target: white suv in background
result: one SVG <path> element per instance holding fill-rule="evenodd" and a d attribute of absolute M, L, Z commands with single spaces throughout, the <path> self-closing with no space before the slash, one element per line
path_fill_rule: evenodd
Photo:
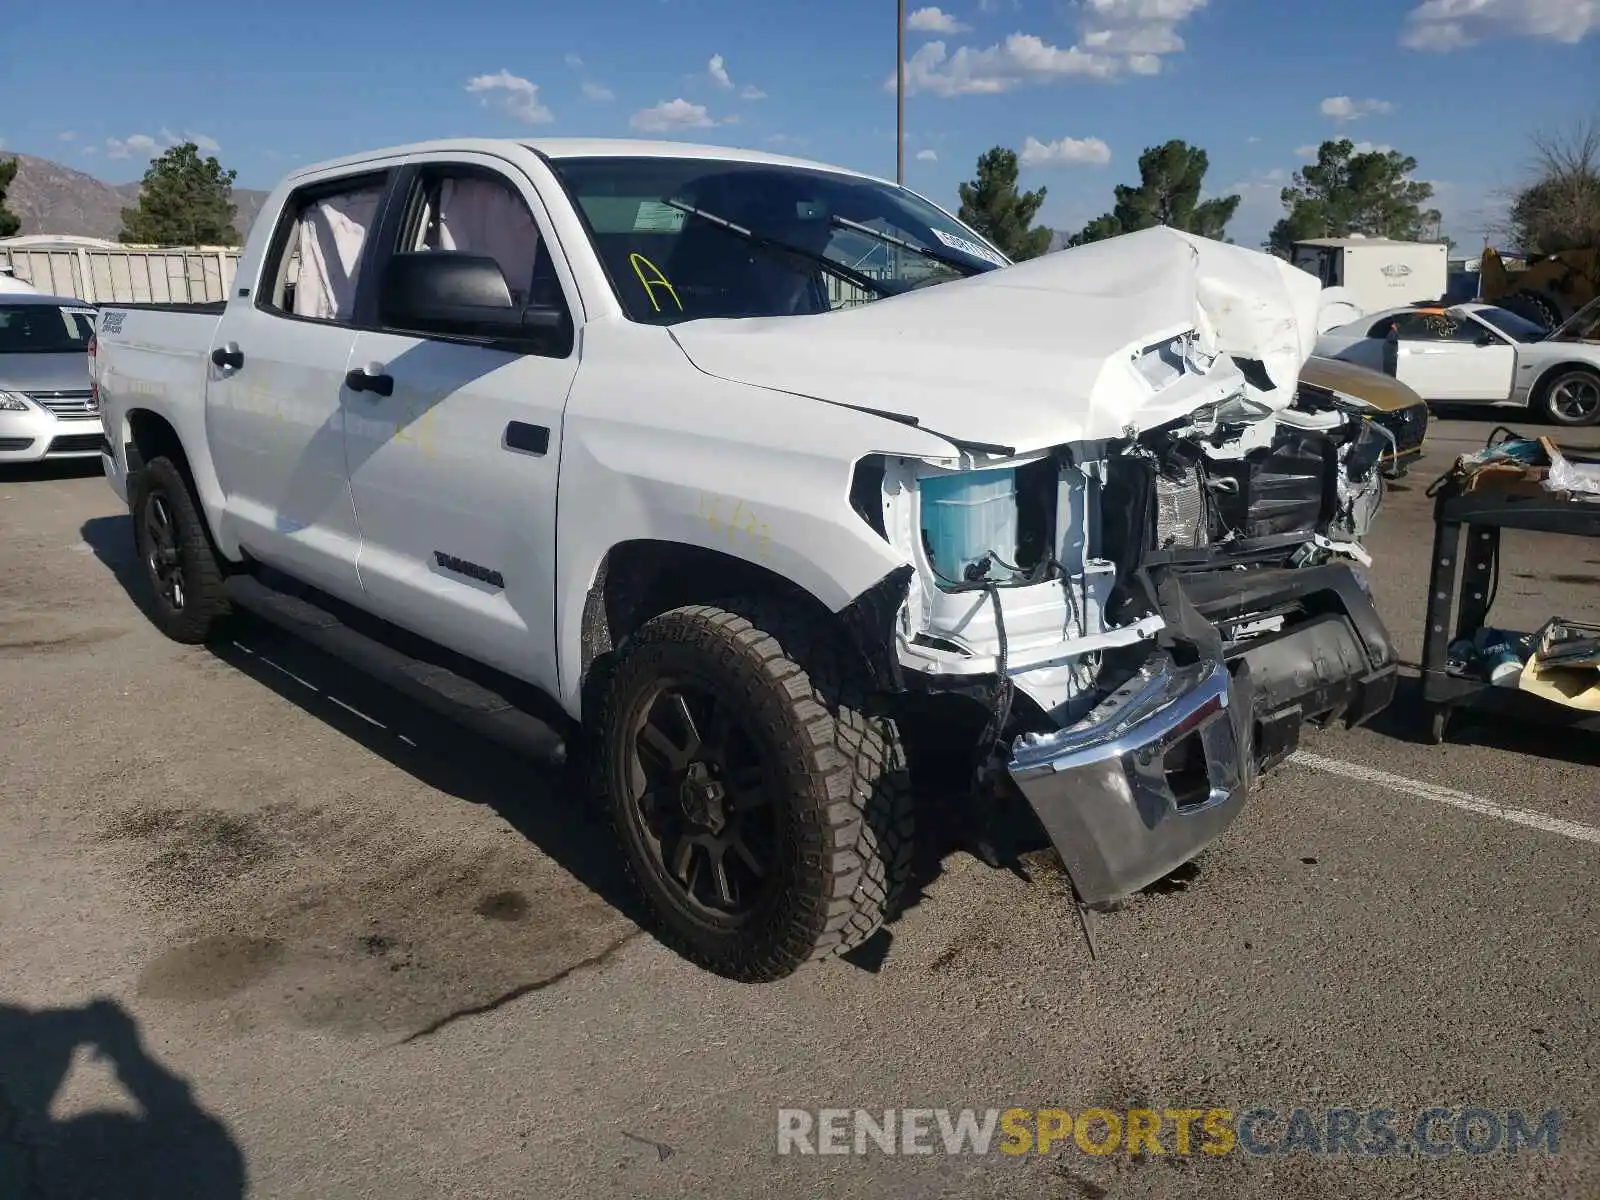
<path fill-rule="evenodd" d="M 50 295 L 0 293 L 0 464 L 63 458 L 98 458 L 102 440 L 102 427 L 98 405 L 90 386 L 88 354 L 95 327 L 96 308 L 75 299 Z"/>

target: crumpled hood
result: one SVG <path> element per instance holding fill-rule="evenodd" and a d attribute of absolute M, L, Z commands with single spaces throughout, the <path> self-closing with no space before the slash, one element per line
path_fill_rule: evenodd
<path fill-rule="evenodd" d="M 859 306 L 816 316 L 691 321 L 669 328 L 695 367 L 723 379 L 914 418 L 925 428 L 965 440 L 1032 449 L 1078 440 L 1114 437 L 1163 424 L 1244 386 L 1231 360 L 1220 357 L 1203 377 L 1191 374 L 1158 387 L 1139 373 L 1133 362 L 1142 348 L 1192 329 L 1201 351 L 1261 361 L 1273 386 L 1251 394 L 1276 409 L 1292 403 L 1298 372 L 1315 345 L 1320 288 L 1317 279 L 1274 256 L 1164 228 L 1142 231 Z"/>

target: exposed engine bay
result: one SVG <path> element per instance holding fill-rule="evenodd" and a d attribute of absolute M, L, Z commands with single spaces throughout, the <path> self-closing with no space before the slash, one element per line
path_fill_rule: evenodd
<path fill-rule="evenodd" d="M 895 631 L 899 663 L 933 690 L 972 690 L 979 679 L 1008 680 L 1038 727 L 1067 728 L 1104 695 L 1107 663 L 1146 647 L 1168 624 L 1167 616 L 1134 602 L 1136 575 L 1151 568 L 1216 581 L 1218 572 L 1294 571 L 1369 560 L 1361 544 L 1384 495 L 1380 458 L 1390 446 L 1382 430 L 1357 414 L 1316 400 L 1273 409 L 1252 398 L 1248 386 L 1162 426 L 1117 439 L 1077 443 L 1022 456 L 965 455 L 957 468 L 904 459 L 875 460 L 857 473 L 853 502 L 916 567 Z M 1253 640 L 1278 637 L 1317 610 L 1276 601 L 1213 619 L 1227 649 L 1237 657 Z"/>

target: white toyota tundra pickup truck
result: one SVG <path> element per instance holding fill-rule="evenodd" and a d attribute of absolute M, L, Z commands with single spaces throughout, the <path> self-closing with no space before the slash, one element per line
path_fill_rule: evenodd
<path fill-rule="evenodd" d="M 239 608 L 291 630 L 460 720 L 583 765 L 663 938 L 713 971 L 762 980 L 861 942 L 892 912 L 909 874 L 914 823 L 935 796 L 959 805 L 986 854 L 1020 821 L 1055 844 L 1081 907 L 1111 905 L 1193 857 L 1237 815 L 1254 773 L 1288 753 L 1307 719 L 1365 720 L 1393 696 L 1395 656 L 1355 563 L 1380 496 L 1384 439 L 1349 396 L 1298 381 L 1317 334 L 1318 282 L 1281 260 L 1161 228 L 1013 265 L 978 233 L 912 191 L 847 170 L 777 156 L 672 142 L 456 140 L 377 151 L 298 170 L 274 190 L 249 236 L 231 297 L 216 307 L 105 306 L 92 352 L 108 480 L 128 505 L 158 627 L 185 643 L 210 639 Z"/>

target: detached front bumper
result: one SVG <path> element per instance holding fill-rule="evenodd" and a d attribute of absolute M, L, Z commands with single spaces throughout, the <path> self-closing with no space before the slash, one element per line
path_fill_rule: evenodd
<path fill-rule="evenodd" d="M 1163 655 L 1074 726 L 1058 732 L 1021 738 L 1013 746 L 1008 772 L 1033 809 L 1061 857 L 1083 902 L 1098 903 L 1122 897 L 1149 885 L 1192 858 L 1226 829 L 1244 803 L 1253 769 L 1251 685 L 1248 670 L 1235 677 L 1223 662 L 1205 659 L 1181 668 Z"/>

